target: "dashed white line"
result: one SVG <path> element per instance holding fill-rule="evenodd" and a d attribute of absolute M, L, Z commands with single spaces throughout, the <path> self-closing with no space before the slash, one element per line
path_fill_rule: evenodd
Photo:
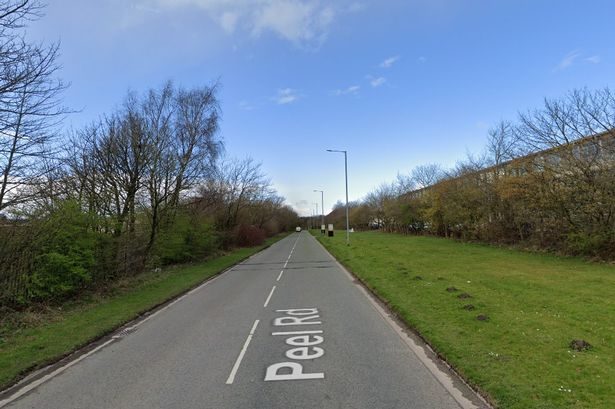
<path fill-rule="evenodd" d="M 283 274 L 284 270 L 281 270 L 281 271 L 278 276 L 276 280 L 277 281 L 279 282 Z"/>
<path fill-rule="evenodd" d="M 226 384 L 233 384 L 233 382 L 242 360 L 248 347 L 255 332 L 257 326 L 260 320 L 255 320 L 254 324 L 242 348 L 236 361 L 226 382 Z"/>
<path fill-rule="evenodd" d="M 274 292 L 276 288 L 276 286 L 273 286 L 263 306 L 265 308 L 267 307 Z"/>

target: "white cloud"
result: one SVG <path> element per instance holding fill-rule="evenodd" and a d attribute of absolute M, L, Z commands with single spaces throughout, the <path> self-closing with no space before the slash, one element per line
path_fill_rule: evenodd
<path fill-rule="evenodd" d="M 558 70 L 563 70 L 573 65 L 576 60 L 580 57 L 581 53 L 579 50 L 574 50 L 570 52 L 560 61 L 556 68 Z"/>
<path fill-rule="evenodd" d="M 237 13 L 231 12 L 223 12 L 220 17 L 220 24 L 224 31 L 228 33 L 233 33 L 235 30 L 239 16 Z"/>
<path fill-rule="evenodd" d="M 352 85 L 345 89 L 338 89 L 334 91 L 333 90 L 333 94 L 337 96 L 348 95 L 350 94 L 355 95 L 359 92 L 361 86 L 357 85 Z"/>
<path fill-rule="evenodd" d="M 591 64 L 598 64 L 602 61 L 600 55 L 594 55 L 584 58 L 582 51 L 577 49 L 570 52 L 564 57 L 556 67 L 554 71 L 558 71 L 566 69 L 570 67 L 579 61 Z"/>
<path fill-rule="evenodd" d="M 370 81 L 371 86 L 375 88 L 380 86 L 384 84 L 386 82 L 386 78 L 382 77 L 377 77 L 379 78 L 372 78 Z"/>
<path fill-rule="evenodd" d="M 207 16 L 219 24 L 225 32 L 229 34 L 239 31 L 243 31 L 255 37 L 259 37 L 269 32 L 289 41 L 298 46 L 313 45 L 320 45 L 327 38 L 330 28 L 339 14 L 355 12 L 362 10 L 361 3 L 344 0 L 333 4 L 324 0 L 141 0 L 141 3 L 152 4 L 158 7 L 169 9 L 174 9 L 182 7 L 195 7 L 205 12 Z"/>
<path fill-rule="evenodd" d="M 387 58 L 380 64 L 381 69 L 382 68 L 389 68 L 393 66 L 400 58 L 400 56 L 398 55 Z"/>
<path fill-rule="evenodd" d="M 282 105 L 293 103 L 297 101 L 300 97 L 296 90 L 289 88 L 285 88 L 283 89 L 279 89 L 276 96 L 272 98 L 277 104 Z"/>
<path fill-rule="evenodd" d="M 256 10 L 253 16 L 253 23 L 252 34 L 258 37 L 265 31 L 271 31 L 288 40 L 298 45 L 303 42 L 322 41 L 326 36 L 328 26 L 334 19 L 334 12 L 332 8 L 328 7 L 321 7 L 318 3 L 310 2 L 302 2 L 294 0 L 271 1 Z"/>
<path fill-rule="evenodd" d="M 247 101 L 243 100 L 239 102 L 239 108 L 243 110 L 250 111 L 255 109 L 256 108 Z"/>

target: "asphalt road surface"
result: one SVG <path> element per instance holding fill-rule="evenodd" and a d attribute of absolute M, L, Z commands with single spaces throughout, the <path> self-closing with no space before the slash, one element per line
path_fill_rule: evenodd
<path fill-rule="evenodd" d="M 457 379 L 432 360 L 422 347 L 404 333 L 312 236 L 304 232 L 293 234 L 184 296 L 175 302 L 100 343 L 93 351 L 47 373 L 44 377 L 20 385 L 11 396 L 0 398 L 0 407 L 60 409 L 83 408 L 135 408 L 419 408 L 456 409 L 470 407 L 484 407 L 484 403 Z"/>

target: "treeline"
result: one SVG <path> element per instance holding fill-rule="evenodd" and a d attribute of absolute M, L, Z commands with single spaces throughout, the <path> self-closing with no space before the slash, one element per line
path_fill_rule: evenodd
<path fill-rule="evenodd" d="M 394 183 L 381 185 L 359 202 L 353 203 L 350 214 L 352 226 L 365 229 L 377 228 L 385 231 L 433 235 L 502 244 L 518 244 L 530 247 L 615 260 L 615 94 L 607 88 L 593 91 L 585 89 L 572 91 L 562 99 L 546 100 L 542 108 L 522 113 L 515 122 L 502 121 L 489 130 L 486 147 L 482 154 L 468 157 L 449 170 L 435 164 L 418 166 L 409 175 L 399 175 Z M 337 206 L 328 221 L 343 225 L 343 207 Z"/>
<path fill-rule="evenodd" d="M 55 79 L 57 46 L 30 45 L 21 31 L 24 23 L 38 16 L 40 5 L 27 1 L 17 1 L 0 6 L 0 111 L 2 123 L 0 140 L 0 306 L 20 307 L 35 302 L 57 301 L 79 294 L 82 290 L 100 288 L 112 281 L 163 265 L 204 259 L 220 251 L 236 246 L 251 246 L 263 243 L 266 237 L 294 227 L 298 216 L 274 190 L 258 164 L 251 159 L 237 160 L 225 158 L 223 144 L 219 131 L 220 110 L 216 85 L 184 89 L 170 83 L 142 94 L 129 92 L 120 108 L 81 130 L 66 135 L 57 130 L 68 111 L 60 106 L 59 96 L 65 85 Z"/>

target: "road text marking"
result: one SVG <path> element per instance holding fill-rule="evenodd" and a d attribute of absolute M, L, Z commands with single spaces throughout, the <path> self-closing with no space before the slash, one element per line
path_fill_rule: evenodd
<path fill-rule="evenodd" d="M 286 359 L 301 361 L 312 361 L 323 356 L 324 352 L 323 348 L 316 346 L 321 344 L 325 341 L 323 336 L 313 334 L 322 334 L 323 330 L 305 330 L 301 331 L 288 331 L 272 332 L 271 336 L 287 336 L 284 343 L 293 347 L 285 352 Z M 306 373 L 302 364 L 298 362 L 290 362 L 280 362 L 269 365 L 266 370 L 265 381 L 278 381 L 299 380 L 324 379 L 324 372 Z M 273 326 L 319 325 L 323 322 L 314 320 L 320 318 L 319 312 L 317 308 L 295 308 L 291 309 L 276 310 L 277 313 L 284 313 L 284 316 L 278 317 L 274 319 Z"/>

